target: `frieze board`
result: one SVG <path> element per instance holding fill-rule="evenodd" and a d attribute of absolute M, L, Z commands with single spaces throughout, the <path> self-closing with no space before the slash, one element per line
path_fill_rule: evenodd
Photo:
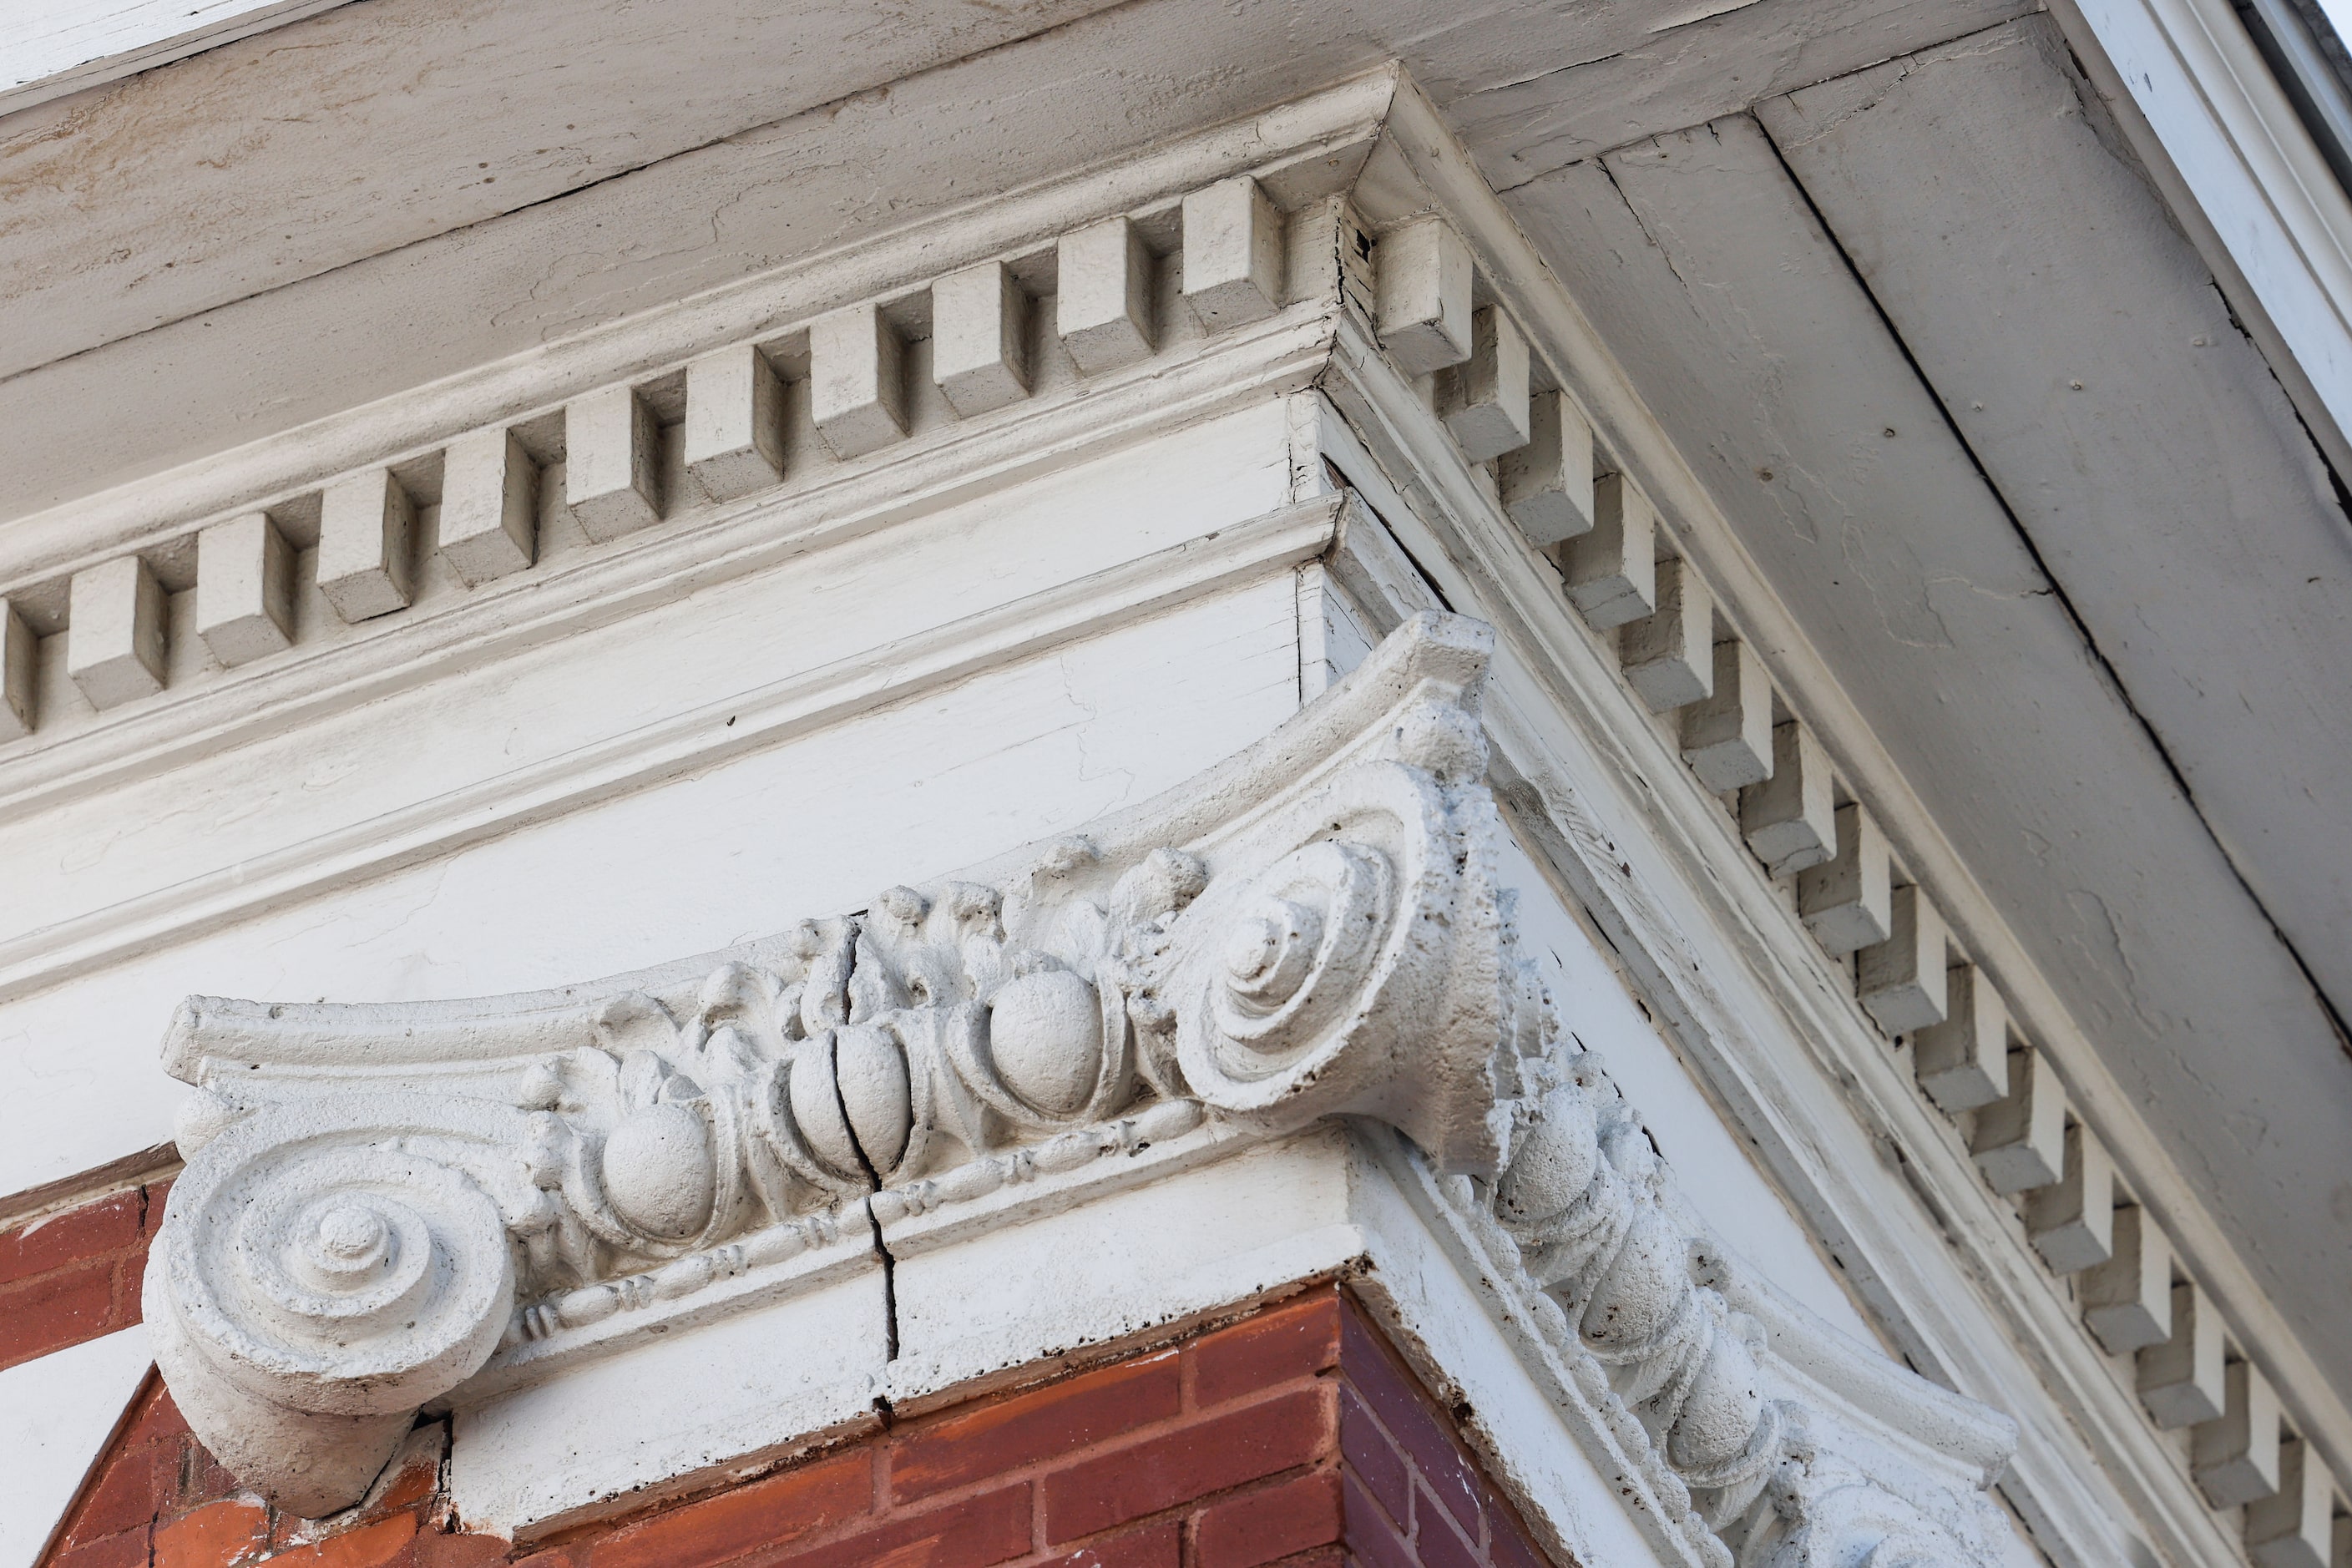
<path fill-rule="evenodd" d="M 633 1316 L 684 1321 L 734 1307 L 727 1285 L 783 1292 L 865 1262 L 933 1214 L 1003 1220 L 1005 1191 L 1041 1183 L 1034 1206 L 1073 1201 L 1095 1172 L 1148 1181 L 1139 1156 L 1167 1163 L 1347 1116 L 1394 1130 L 1483 1252 L 1513 1315 L 1533 1323 L 1705 1563 L 1832 1563 L 1899 1539 L 1906 1562 L 1992 1563 L 2000 1528 L 1979 1495 L 2008 1450 L 2007 1423 L 1897 1371 L 1850 1383 L 1872 1390 L 1870 1418 L 1912 1445 L 1876 1440 L 1819 1384 L 1771 1370 L 1766 1329 L 1717 1288 L 1729 1256 L 1688 1216 L 1638 1121 L 1593 1058 L 1575 1052 L 1517 950 L 1479 703 L 1490 640 L 1478 623 L 1427 613 L 1409 619 L 1362 667 L 1264 741 L 1171 792 L 1073 836 L 730 953 L 591 986 L 488 1002 L 338 1006 L 190 1000 L 172 1027 L 166 1064 L 199 1087 L 181 1120 L 189 1168 L 174 1185 L 145 1285 L 159 1363 L 192 1423 L 226 1464 L 298 1513 L 316 1514 L 359 1498 L 423 1406 L 532 1375 L 530 1348 Z M 1970 1435 L 1958 1463 L 1921 1464 L 1957 1425 Z"/>
<path fill-rule="evenodd" d="M 396 868 L 633 790 L 690 767 L 705 767 L 1031 655 L 1043 653 L 1142 616 L 1289 570 L 1329 549 L 1341 510 L 1337 497 L 1307 501 L 1030 597 L 899 640 L 866 655 L 751 689 L 708 710 L 691 710 L 331 836 L 246 861 L 229 871 L 0 944 L 0 999 L 24 994 L 165 941 L 183 940 L 354 880 Z"/>

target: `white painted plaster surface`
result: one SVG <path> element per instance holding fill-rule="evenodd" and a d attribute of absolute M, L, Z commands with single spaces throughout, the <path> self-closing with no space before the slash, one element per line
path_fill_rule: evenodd
<path fill-rule="evenodd" d="M 888 1353 L 882 1275 L 878 1260 L 855 1275 L 774 1307 L 681 1333 L 458 1413 L 453 1426 L 449 1487 L 462 1519 L 471 1526 L 504 1531 L 633 1504 L 633 1492 L 872 1419 Z"/>
<path fill-rule="evenodd" d="M 899 1261 L 896 1275 L 900 1318 L 900 1361 L 891 1369 L 893 1398 L 907 1399 L 1017 1366 L 1060 1351 L 1111 1340 L 1252 1298 L 1339 1267 L 1365 1251 L 1366 1242 L 1350 1212 L 1350 1175 L 1340 1158 L 1345 1135 L 1328 1129 L 1294 1142 L 1266 1146 L 1087 1203 L 1074 1214 L 1051 1214 L 926 1248 L 919 1236 L 888 1242 Z"/>
<path fill-rule="evenodd" d="M 152 1365 L 145 1332 L 136 1326 L 0 1371 L 0 1568 L 32 1568 Z"/>
<path fill-rule="evenodd" d="M 1405 1332 L 1472 1395 L 1479 1419 L 1512 1464 L 1514 1487 L 1589 1562 L 1631 1566 L 1661 1561 L 1421 1220 L 1342 1127 L 1327 1125 L 1280 1143 L 1257 1146 L 1014 1224 L 965 1230 L 930 1249 L 912 1241 L 896 1268 L 902 1356 L 879 1378 L 877 1273 L 594 1365 L 457 1415 L 452 1461 L 452 1491 L 463 1516 L 480 1526 L 530 1533 L 632 1486 L 717 1465 L 865 1416 L 877 1393 L 907 1404 L 995 1372 L 1115 1342 L 1364 1261 Z"/>
<path fill-rule="evenodd" d="M 180 768 L 167 768 L 0 826 L 0 862 L 11 866 L 13 896 L 0 914 L 0 942 L 31 933 L 338 833 L 566 755 L 668 718 L 859 657 L 887 658 L 889 645 L 1274 510 L 1287 498 L 1283 405 L 1265 403 L 1098 458 L 541 647 L 506 652 L 433 682 Z M 413 744 L 386 748 L 386 733 L 407 734 Z"/>
<path fill-rule="evenodd" d="M 180 999 L 195 992 L 277 999 L 393 1000 L 488 994 L 572 983 L 764 935 L 812 912 L 853 907 L 880 887 L 936 875 L 1140 799 L 1254 739 L 1297 707 L 1294 586 L 1286 571 L 1264 582 L 757 754 L 193 942 L 150 953 L 0 1008 L 1 1192 L 37 1185 L 169 1138 L 171 1109 L 185 1091 L 156 1068 L 156 1041 Z"/>

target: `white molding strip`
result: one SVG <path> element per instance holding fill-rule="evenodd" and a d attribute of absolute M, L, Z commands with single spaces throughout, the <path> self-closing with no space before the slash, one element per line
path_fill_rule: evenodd
<path fill-rule="evenodd" d="M 1336 534 L 1341 502 L 1331 498 L 1296 505 L 1066 584 L 647 725 L 464 790 L 239 864 L 210 876 L 0 943 L 0 1002 L 45 987 L 164 942 L 182 942 L 338 884 L 388 873 L 691 770 L 709 767 L 871 710 L 1296 566 L 1326 552 Z"/>
<path fill-rule="evenodd" d="M 155 68 L 331 9 L 345 0 L 202 0 L 192 7 L 183 0 L 14 0 L 0 11 L 0 113 L 23 109 Z"/>
<path fill-rule="evenodd" d="M 2071 7 L 2090 30 L 2138 111 L 2319 403 L 2305 416 L 2334 426 L 2321 439 L 2339 463 L 2352 436 L 2352 204 L 2227 0 L 2074 0 Z"/>

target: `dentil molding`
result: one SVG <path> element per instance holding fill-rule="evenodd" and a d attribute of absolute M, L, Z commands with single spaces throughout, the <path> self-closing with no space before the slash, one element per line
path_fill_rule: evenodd
<path fill-rule="evenodd" d="M 1710 1560 L 1796 1564 L 1993 1563 L 2004 1527 L 1983 1496 L 2015 1438 L 2005 1419 L 1882 1361 L 1751 1282 L 1679 1199 L 1631 1107 L 1564 1029 L 1517 952 L 1478 701 L 1492 636 L 1480 623 L 1427 612 L 1407 621 L 1356 671 L 1261 742 L 1161 796 L 1048 845 L 715 957 L 554 993 L 451 1004 L 278 1005 L 192 998 L 165 1042 L 167 1068 L 196 1087 L 180 1127 L 188 1169 L 173 1188 L 146 1275 L 146 1315 L 164 1376 L 197 1433 L 230 1469 L 295 1513 L 317 1516 L 357 1500 L 424 1407 L 562 1368 L 562 1350 L 625 1355 L 631 1335 L 807 1288 L 832 1259 L 871 1260 L 887 1224 L 1046 1177 L 1082 1183 L 1154 1145 L 1267 1140 L 1337 1117 L 1385 1129 L 1512 1320 L 1536 1325 L 1529 1373 L 1614 1424 Z"/>

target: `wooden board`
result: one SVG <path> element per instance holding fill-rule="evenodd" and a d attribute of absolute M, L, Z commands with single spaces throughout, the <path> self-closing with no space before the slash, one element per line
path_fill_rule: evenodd
<path fill-rule="evenodd" d="M 1513 211 L 1585 306 L 1891 754 L 2186 1165 L 2207 1184 L 2217 1215 L 2248 1238 L 2248 1257 L 2288 1312 L 2318 1321 L 2352 1285 L 2344 1251 L 2286 1245 L 2289 1237 L 2330 1234 L 2330 1193 L 2307 1173 L 2340 1164 L 2341 1129 L 2352 1116 L 2352 1068 L 2336 1050 L 2326 1016 L 2036 565 L 1754 121 L 1743 116 L 1536 180 L 1512 195 Z"/>
<path fill-rule="evenodd" d="M 1528 77 L 1530 37 L 1545 60 L 1595 62 L 1476 111 L 1507 131 L 1532 111 L 1529 90 L 1574 105 L 1581 137 L 1648 134 L 1739 106 L 1752 93 L 1886 58 L 2007 15 L 2016 0 L 1755 0 L 1732 16 L 1696 21 L 1650 0 L 1562 7 L 1528 0 L 1468 9 L 1439 0 L 1350 0 L 1317 7 L 1310 37 L 1288 6 L 1149 0 L 1093 14 L 1100 0 L 1036 0 L 1009 7 L 908 0 L 878 21 L 865 5 L 744 8 L 727 0 L 683 0 L 651 9 L 622 0 L 369 0 L 0 121 L 0 520 L 57 503 L 684 295 L 780 266 L 1065 170 L 1074 145 L 1108 158 L 1185 130 L 1229 120 L 1402 58 L 1444 103 Z M 1787 65 L 1769 80 L 1722 65 L 1759 50 Z"/>
<path fill-rule="evenodd" d="M 29 7 L 16 14 L 0 43 L 0 112 L 27 107 L 146 70 L 342 4 L 345 0 L 201 0 L 193 6 L 176 0 L 48 0 L 35 16 Z"/>
<path fill-rule="evenodd" d="M 2241 873 L 2339 1010 L 2352 1012 L 2352 774 L 2346 768 L 2352 682 L 2352 528 L 2321 460 L 2257 349 L 2234 324 L 2204 267 L 2102 122 L 2081 107 L 2089 96 L 2047 22 L 2027 22 L 1763 106 L 1763 121 L 1911 352 Z"/>

